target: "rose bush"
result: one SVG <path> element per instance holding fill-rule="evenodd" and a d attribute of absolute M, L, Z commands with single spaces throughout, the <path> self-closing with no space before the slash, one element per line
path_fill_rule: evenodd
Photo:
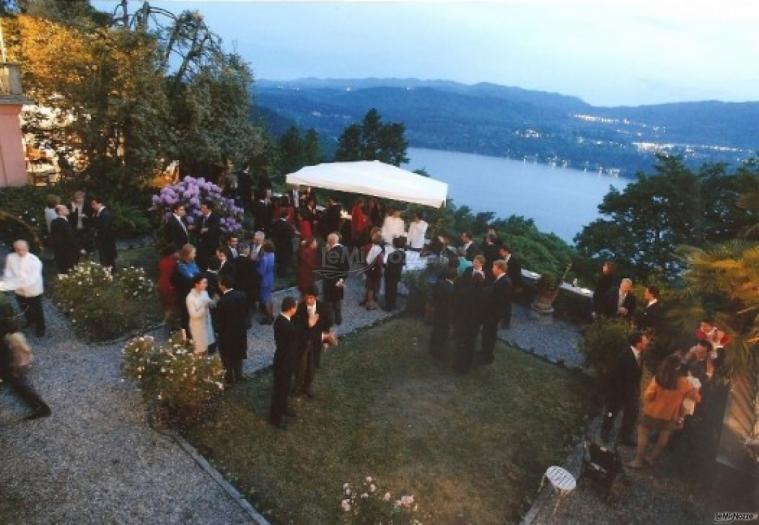
<path fill-rule="evenodd" d="M 146 276 L 144 269 L 133 267 L 122 268 L 115 276 L 100 264 L 90 261 L 85 261 L 78 264 L 67 274 L 60 274 L 53 288 L 53 298 L 56 304 L 69 319 L 78 335 L 91 340 L 104 340 L 116 337 L 131 329 L 144 327 L 154 319 L 158 306 L 153 284 Z"/>
<path fill-rule="evenodd" d="M 166 343 L 159 346 L 151 336 L 138 337 L 128 341 L 123 349 L 122 376 L 136 382 L 147 405 L 159 419 L 173 423 L 186 423 L 196 419 L 208 409 L 212 400 L 224 391 L 224 370 L 219 360 L 214 357 L 195 355 L 192 346 L 176 334 Z"/>
<path fill-rule="evenodd" d="M 421 521 L 415 518 L 418 509 L 418 505 L 413 495 L 408 494 L 400 495 L 397 499 L 388 491 L 380 490 L 377 480 L 368 475 L 361 484 L 357 484 L 355 490 L 350 483 L 344 483 L 341 504 L 343 521 L 350 524 L 373 525 L 421 525 Z"/>

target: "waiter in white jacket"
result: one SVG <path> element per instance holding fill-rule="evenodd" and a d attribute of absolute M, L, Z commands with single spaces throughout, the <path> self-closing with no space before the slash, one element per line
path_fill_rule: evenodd
<path fill-rule="evenodd" d="M 37 256 L 29 252 L 28 243 L 24 240 L 18 240 L 13 243 L 14 252 L 7 255 L 3 278 L 5 290 L 13 290 L 20 308 L 23 312 L 30 326 L 35 325 L 37 337 L 44 337 L 46 328 L 42 305 L 43 285 L 42 264 Z"/>

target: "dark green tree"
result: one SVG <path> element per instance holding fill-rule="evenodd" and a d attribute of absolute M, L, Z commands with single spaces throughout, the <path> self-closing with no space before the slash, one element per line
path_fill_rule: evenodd
<path fill-rule="evenodd" d="M 401 123 L 382 123 L 381 117 L 378 111 L 372 107 L 366 114 L 361 124 L 354 124 L 347 127 L 339 138 L 337 150 L 335 154 L 335 160 L 340 161 L 371 160 L 377 160 L 397 166 L 408 160 L 406 154 L 408 143 L 405 138 L 405 126 Z"/>
<path fill-rule="evenodd" d="M 644 278 L 654 272 L 668 278 L 678 275 L 683 267 L 683 259 L 677 256 L 677 248 L 681 245 L 699 246 L 736 237 L 749 225 L 750 213 L 737 205 L 740 193 L 748 187 L 756 175 L 747 164 L 732 174 L 727 174 L 723 165 L 705 165 L 696 173 L 686 168 L 680 157 L 658 156 L 653 175 L 641 173 L 622 191 L 613 188 L 605 197 L 599 209 L 603 217 L 586 226 L 575 240 L 580 254 L 594 260 L 614 260 L 625 271 Z"/>
<path fill-rule="evenodd" d="M 280 171 L 284 174 L 295 172 L 304 165 L 304 141 L 297 127 L 293 126 L 284 134 L 280 137 L 278 144 L 280 163 L 279 162 Z"/>
<path fill-rule="evenodd" d="M 312 128 L 306 132 L 303 141 L 303 157 L 304 165 L 313 165 L 321 163 L 323 160 L 323 156 L 321 151 L 318 133 Z"/>
<path fill-rule="evenodd" d="M 362 127 L 356 123 L 347 127 L 338 140 L 338 146 L 335 155 L 335 161 L 354 161 L 363 159 L 362 138 Z"/>

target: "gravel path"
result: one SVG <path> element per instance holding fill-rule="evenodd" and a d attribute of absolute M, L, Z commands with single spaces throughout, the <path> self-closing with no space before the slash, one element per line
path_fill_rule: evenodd
<path fill-rule="evenodd" d="M 119 369 L 123 342 L 101 345 L 88 345 L 78 341 L 59 312 L 47 301 L 45 307 L 49 326 L 48 335 L 42 339 L 28 336 L 36 355 L 30 379 L 54 412 L 50 418 L 24 422 L 25 409 L 6 388 L 0 388 L 0 522 L 5 524 L 96 523 L 141 523 L 226 524 L 249 523 L 251 518 L 172 440 L 158 433 L 147 425 L 139 392 L 130 383 L 121 381 Z M 391 315 L 381 310 L 369 312 L 357 305 L 361 291 L 361 281 L 351 280 L 347 288 L 343 324 L 337 331 L 342 334 L 370 325 Z M 272 327 L 255 323 L 249 334 L 249 355 L 245 370 L 251 372 L 269 365 L 274 354 Z M 282 299 L 289 291 L 275 293 L 276 309 Z"/>
<path fill-rule="evenodd" d="M 581 334 L 579 326 L 568 322 L 556 319 L 552 316 L 545 316 L 537 313 L 523 306 L 514 304 L 513 308 L 511 328 L 508 330 L 500 329 L 498 334 L 500 339 L 518 348 L 540 356 L 554 363 L 560 363 L 570 368 L 581 368 L 583 364 L 583 357 L 579 349 Z"/>

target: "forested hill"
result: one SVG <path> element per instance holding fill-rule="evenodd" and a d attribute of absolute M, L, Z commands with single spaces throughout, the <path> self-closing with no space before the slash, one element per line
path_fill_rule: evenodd
<path fill-rule="evenodd" d="M 452 150 L 534 160 L 579 168 L 618 170 L 624 175 L 632 175 L 637 169 L 649 169 L 655 152 L 661 150 L 684 155 L 687 163 L 696 166 L 709 161 L 719 161 L 733 164 L 759 150 L 759 102 L 731 103 L 712 101 L 679 103 L 631 107 L 594 107 L 576 97 L 486 83 L 468 85 L 446 81 L 424 81 L 416 79 L 371 79 L 307 79 L 284 82 L 259 80 L 254 89 L 255 104 L 261 107 L 258 114 L 274 134 L 281 134 L 284 123 L 293 123 L 304 129 L 314 128 L 324 137 L 336 139 L 347 125 L 360 120 L 369 108 L 376 107 L 385 120 L 405 122 L 410 146 Z"/>

